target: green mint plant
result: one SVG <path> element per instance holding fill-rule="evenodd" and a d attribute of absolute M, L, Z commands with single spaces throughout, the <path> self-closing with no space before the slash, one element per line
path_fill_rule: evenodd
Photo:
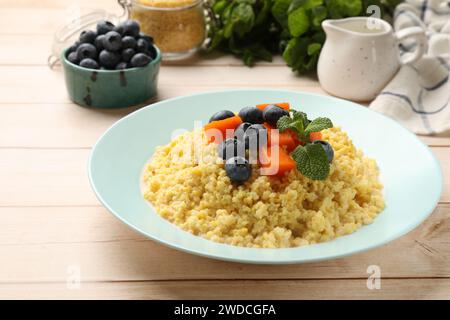
<path fill-rule="evenodd" d="M 325 40 L 325 34 L 321 27 L 322 21 L 329 18 L 334 19 L 366 15 L 368 6 L 375 5 L 379 7 L 383 17 L 389 17 L 396 5 L 402 0 L 207 0 L 211 8 L 211 17 L 209 25 L 209 38 L 208 51 L 219 50 L 232 53 L 242 58 L 244 63 L 249 66 L 253 65 L 256 60 L 272 61 L 272 54 L 281 54 L 288 65 L 295 71 L 302 73 L 315 70 L 320 52 Z"/>
<path fill-rule="evenodd" d="M 326 153 L 323 147 L 319 144 L 315 144 L 311 143 L 310 136 L 311 132 L 318 132 L 333 127 L 333 122 L 329 119 L 324 117 L 320 117 L 313 120 L 309 121 L 306 114 L 298 111 L 292 110 L 289 116 L 284 116 L 279 119 L 277 123 L 277 128 L 282 132 L 288 130 L 292 130 L 297 134 L 298 138 L 304 145 L 300 145 L 291 153 L 291 157 L 297 162 L 297 170 L 307 177 L 313 180 L 323 180 L 328 177 L 330 170 L 330 164 Z"/>

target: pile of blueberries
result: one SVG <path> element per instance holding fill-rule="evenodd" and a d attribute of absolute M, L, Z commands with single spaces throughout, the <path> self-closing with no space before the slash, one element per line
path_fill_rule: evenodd
<path fill-rule="evenodd" d="M 263 111 L 255 107 L 246 107 L 240 110 L 238 114 L 243 122 L 235 129 L 235 137 L 224 140 L 218 147 L 218 154 L 225 161 L 225 169 L 228 177 L 235 182 L 244 182 L 250 178 L 252 169 L 249 161 L 247 155 L 251 158 L 257 158 L 259 148 L 267 145 L 267 141 L 268 133 L 266 127 L 262 124 L 265 122 L 272 126 L 276 127 L 277 122 L 282 116 L 289 115 L 288 111 L 275 105 L 271 105 L 266 107 Z M 236 115 L 232 112 L 227 110 L 223 110 L 216 113 L 210 118 L 210 122 L 229 118 Z"/>
<path fill-rule="evenodd" d="M 116 26 L 108 21 L 102 21 L 97 24 L 96 31 L 88 30 L 82 32 L 79 37 L 79 40 L 69 47 L 66 53 L 68 61 L 85 68 L 94 69 L 119 70 L 135 67 L 144 67 L 156 57 L 156 51 L 153 45 L 153 38 L 140 32 L 140 27 L 138 22 L 133 20 L 127 20 Z"/>

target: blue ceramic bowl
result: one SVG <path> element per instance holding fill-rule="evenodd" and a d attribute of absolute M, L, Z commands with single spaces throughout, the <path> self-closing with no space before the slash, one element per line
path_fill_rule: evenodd
<path fill-rule="evenodd" d="M 160 50 L 155 46 L 156 58 L 144 67 L 119 70 L 96 70 L 84 68 L 69 62 L 66 57 L 66 49 L 62 53 L 61 59 L 64 71 L 66 87 L 71 100 L 77 104 L 88 107 L 105 108 L 124 108 L 142 103 L 153 97 L 157 91 L 157 84 L 161 58 Z"/>
<path fill-rule="evenodd" d="M 439 200 L 443 183 L 440 165 L 428 148 L 413 134 L 391 119 L 362 106 L 343 100 L 313 94 L 280 90 L 258 89 L 206 93 L 166 100 L 141 109 L 125 117 L 112 126 L 98 141 L 92 151 L 89 164 L 89 178 L 94 191 L 101 202 L 118 218 L 131 227 L 152 239 L 183 251 L 218 259 L 243 262 L 273 264 L 311 262 L 346 256 L 385 244 L 407 233 L 429 216 Z M 185 128 L 191 130 L 196 120 L 206 121 L 215 112 L 234 106 L 236 112 L 238 107 L 285 100 L 315 118 L 321 116 L 329 117 L 346 131 L 357 147 L 362 149 L 366 155 L 376 160 L 380 169 L 380 179 L 383 184 L 386 207 L 373 222 L 348 235 L 326 242 L 302 247 L 275 249 L 244 248 L 214 242 L 192 235 L 159 216 L 141 194 L 141 174 L 145 164 L 152 155 L 157 146 L 169 143 L 174 129 Z"/>

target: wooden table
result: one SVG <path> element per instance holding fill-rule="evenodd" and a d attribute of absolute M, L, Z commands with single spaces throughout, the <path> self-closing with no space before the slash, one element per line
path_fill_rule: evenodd
<path fill-rule="evenodd" d="M 100 8 L 120 12 L 114 0 L 79 1 L 35 0 L 0 0 L 0 298 L 129 298 L 133 299 L 198 298 L 251 298 L 256 299 L 371 298 L 450 298 L 450 138 L 422 137 L 439 159 L 445 175 L 445 186 L 439 206 L 430 217 L 414 231 L 383 247 L 346 258 L 319 263 L 284 266 L 258 266 L 216 261 L 183 253 L 158 244 L 136 233 L 118 221 L 100 205 L 90 188 L 87 176 L 87 160 L 92 146 L 101 133 L 117 120 L 133 110 L 107 111 L 92 110 L 72 104 L 67 97 L 61 68 L 50 70 L 46 64 L 54 30 L 76 10 L 76 3 L 83 8 Z M 315 79 L 293 75 L 279 58 L 272 64 L 263 63 L 251 69 L 241 65 L 240 61 L 230 57 L 197 58 L 192 61 L 162 66 L 158 100 L 199 92 L 231 88 L 252 87 L 281 88 L 325 94 Z M 381 289 L 369 290 L 366 285 L 368 275 L 367 268 L 373 264 L 381 268 Z"/>

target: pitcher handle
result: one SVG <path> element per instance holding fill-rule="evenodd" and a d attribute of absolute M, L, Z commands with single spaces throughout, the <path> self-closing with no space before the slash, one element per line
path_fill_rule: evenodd
<path fill-rule="evenodd" d="M 400 44 L 404 40 L 410 38 L 414 39 L 416 46 L 414 51 L 406 54 L 402 57 L 399 58 L 401 64 L 412 64 L 418 61 L 426 52 L 428 48 L 428 42 L 425 31 L 420 27 L 414 26 L 416 27 L 408 27 L 400 30 L 396 32 L 397 43 Z"/>

